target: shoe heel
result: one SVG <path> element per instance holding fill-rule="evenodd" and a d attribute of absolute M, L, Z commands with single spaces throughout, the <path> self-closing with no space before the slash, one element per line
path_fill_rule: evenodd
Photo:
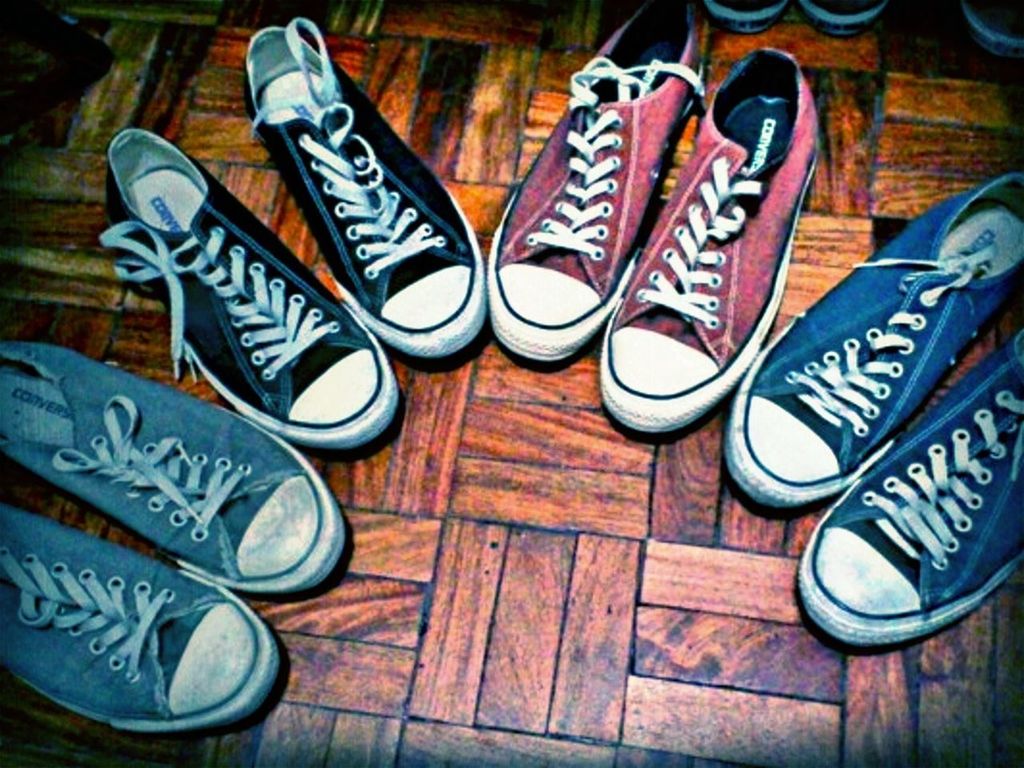
<path fill-rule="evenodd" d="M 705 9 L 713 22 L 717 25 L 730 31 L 747 34 L 760 32 L 766 29 L 776 22 L 784 12 L 790 0 L 778 0 L 769 4 L 762 8 L 750 10 L 740 10 L 726 6 L 715 0 L 704 0 Z"/>

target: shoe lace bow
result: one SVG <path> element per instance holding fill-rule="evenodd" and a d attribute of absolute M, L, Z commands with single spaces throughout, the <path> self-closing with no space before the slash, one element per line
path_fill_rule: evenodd
<path fill-rule="evenodd" d="M 295 19 L 285 30 L 286 42 L 293 57 L 299 64 L 310 95 L 321 110 L 318 118 L 326 137 L 326 143 L 307 133 L 301 135 L 297 145 L 311 157 L 311 169 L 324 179 L 322 190 L 325 195 L 338 200 L 333 208 L 334 216 L 347 224 L 342 231 L 347 239 L 355 244 L 354 251 L 357 259 L 368 264 L 362 269 L 366 279 L 373 280 L 384 270 L 435 247 L 443 248 L 448 240 L 426 221 L 412 228 L 421 213 L 412 205 L 403 206 L 400 192 L 386 189 L 384 171 L 371 144 L 354 131 L 354 111 L 342 99 L 340 85 L 331 65 L 324 38 L 314 23 L 306 19 Z M 287 107 L 300 108 L 308 102 L 301 98 L 277 100 L 262 107 L 255 117 L 253 130 L 273 112 Z M 317 73 L 319 84 L 315 82 L 304 48 L 302 33 L 308 34 L 316 43 L 321 67 Z"/>
<path fill-rule="evenodd" d="M 118 277 L 128 282 L 145 283 L 162 276 L 168 286 L 171 327 L 171 350 L 176 376 L 180 376 L 180 362 L 184 357 L 191 363 L 192 357 L 184 342 L 185 302 L 182 277 L 193 274 L 224 303 L 243 347 L 252 350 L 249 356 L 264 381 L 272 381 L 282 369 L 325 336 L 340 330 L 338 321 L 326 321 L 320 308 L 305 309 L 306 297 L 299 293 L 288 295 L 286 282 L 280 276 L 267 280 L 265 265 L 255 259 L 249 260 L 244 248 L 236 243 L 228 248 L 229 265 L 220 257 L 227 235 L 221 227 L 213 227 L 205 245 L 193 235 L 172 250 L 158 232 L 140 222 L 126 221 L 113 226 L 102 234 L 100 240 L 104 246 L 127 251 L 133 255 L 120 257 L 115 266 Z M 153 247 L 148 247 L 133 235 L 144 234 L 151 242 Z"/>
<path fill-rule="evenodd" d="M 6 546 L 0 546 L 0 568 L 20 591 L 18 618 L 25 625 L 39 629 L 54 628 L 67 631 L 72 636 L 92 635 L 88 647 L 91 653 L 98 656 L 110 651 L 107 663 L 113 672 L 124 671 L 129 684 L 137 682 L 141 678 L 140 663 L 143 651 L 155 641 L 156 622 L 162 609 L 174 600 L 175 592 L 165 588 L 153 596 L 151 584 L 144 581 L 137 582 L 131 592 L 134 605 L 130 608 L 125 596 L 126 583 L 120 576 L 112 576 L 104 585 L 92 569 L 82 570 L 76 577 L 64 563 L 56 562 L 49 568 L 35 555 L 30 553 L 18 560 Z"/>
<path fill-rule="evenodd" d="M 911 335 L 926 328 L 928 320 L 924 313 L 899 310 L 887 319 L 885 330 L 873 327 L 866 332 L 867 356 L 861 355 L 862 343 L 854 337 L 843 341 L 844 355 L 833 349 L 823 353 L 823 364 L 813 361 L 806 364 L 803 371 L 790 371 L 785 380 L 803 390 L 797 397 L 826 422 L 840 428 L 844 421 L 851 424 L 855 435 L 864 438 L 870 431 L 868 421 L 877 419 L 881 412 L 880 406 L 872 400 L 885 401 L 892 393 L 891 385 L 878 379 L 885 377 L 891 380 L 899 379 L 904 374 L 904 365 L 898 361 L 877 359 L 883 355 L 897 353 L 905 356 L 914 353 L 916 345 Z M 918 298 L 921 306 L 926 309 L 935 308 L 944 294 L 964 288 L 973 280 L 985 274 L 984 266 L 966 262 L 958 271 L 948 272 L 950 280 L 921 292 Z M 934 262 L 905 259 L 884 259 L 860 264 L 857 268 L 880 268 L 918 266 L 923 268 L 904 277 L 900 288 L 905 292 L 916 281 L 944 269 Z"/>
<path fill-rule="evenodd" d="M 996 394 L 995 404 L 1006 413 L 998 422 L 992 411 L 986 408 L 975 410 L 973 420 L 981 433 L 981 442 L 972 453 L 970 431 L 961 427 L 952 431 L 952 465 L 947 447 L 939 442 L 928 447 L 928 466 L 919 462 L 911 463 L 907 469 L 908 481 L 896 476 L 888 476 L 883 482 L 884 493 L 870 490 L 863 493 L 862 500 L 866 505 L 880 509 L 886 515 L 879 522 L 883 531 L 910 556 L 917 559 L 921 556 L 913 543 L 929 554 L 932 565 L 940 571 L 949 566 L 949 555 L 958 551 L 960 544 L 955 534 L 970 532 L 973 523 L 969 513 L 982 509 L 984 497 L 969 486 L 970 481 L 981 487 L 991 484 L 993 473 L 984 463 L 985 459 L 999 461 L 1011 454 L 1000 435 L 1017 434 L 1011 458 L 1010 482 L 1017 482 L 1024 459 L 1024 399 L 1018 399 L 1007 389 Z"/>
<path fill-rule="evenodd" d="M 604 258 L 604 249 L 599 243 L 609 236 L 608 226 L 599 222 L 613 215 L 614 207 L 610 201 L 597 202 L 599 197 L 616 194 L 619 184 L 615 176 L 622 166 L 622 157 L 608 152 L 623 147 L 623 138 L 617 131 L 624 123 L 617 110 L 609 109 L 600 114 L 597 108 L 601 99 L 595 89 L 602 82 L 616 85 L 619 101 L 631 101 L 648 95 L 658 75 L 675 76 L 688 82 L 699 97 L 703 95 L 703 85 L 699 75 L 685 65 L 655 60 L 645 65 L 623 69 L 606 57 L 597 57 L 571 77 L 569 110 L 582 110 L 582 124 L 569 130 L 566 141 L 574 152 L 569 161 L 570 179 L 564 188 L 565 198 L 554 205 L 554 212 L 559 218 L 548 217 L 542 220 L 539 229 L 528 234 L 525 242 L 531 247 L 543 245 L 577 252 L 597 262 Z"/>
<path fill-rule="evenodd" d="M 135 442 L 141 423 L 141 415 L 134 401 L 124 395 L 116 395 L 109 400 L 104 409 L 104 424 L 108 434 L 94 436 L 90 442 L 94 457 L 76 449 L 66 448 L 59 450 L 51 460 L 56 470 L 65 472 L 94 473 L 106 477 L 113 483 L 127 485 L 126 495 L 136 499 L 144 492 L 152 493 L 147 503 L 150 512 L 161 513 L 170 505 L 169 523 L 179 528 L 192 521 L 191 539 L 198 543 L 207 539 L 211 521 L 236 494 L 242 479 L 251 474 L 252 467 L 245 463 L 234 465 L 226 456 L 216 459 L 211 472 L 206 472 L 208 457 L 204 454 L 189 455 L 179 437 L 168 436 L 139 448 Z"/>
<path fill-rule="evenodd" d="M 717 271 L 727 262 L 724 252 L 706 247 L 711 239 L 723 244 L 738 235 L 744 227 L 747 215 L 738 198 L 758 198 L 762 193 L 762 183 L 746 178 L 729 177 L 729 160 L 721 156 L 712 162 L 712 181 L 703 181 L 699 187 L 703 205 L 693 203 L 688 207 L 686 223 L 675 228 L 673 235 L 680 246 L 678 250 L 672 246 L 664 250 L 661 257 L 670 272 L 670 278 L 657 269 L 650 272 L 647 285 L 637 291 L 636 298 L 642 303 L 653 303 L 675 311 L 691 322 L 699 322 L 712 329 L 719 327 L 717 314 L 720 304 L 718 297 L 708 294 L 707 290 L 715 291 L 723 281 Z"/>

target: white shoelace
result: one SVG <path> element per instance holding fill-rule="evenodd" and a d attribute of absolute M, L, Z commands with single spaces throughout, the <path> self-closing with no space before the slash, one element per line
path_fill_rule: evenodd
<path fill-rule="evenodd" d="M 316 25 L 307 19 L 295 19 L 286 27 L 285 36 L 290 53 L 299 65 L 309 92 L 320 111 L 317 119 L 321 127 L 339 123 L 329 132 L 326 145 L 306 133 L 300 136 L 298 144 L 311 157 L 310 168 L 325 179 L 322 188 L 325 195 L 339 200 L 333 210 L 338 220 L 349 223 L 343 229 L 344 236 L 355 245 L 354 251 L 357 259 L 368 263 L 362 271 L 367 279 L 373 280 L 384 270 L 433 247 L 442 248 L 448 243 L 444 235 L 434 233 L 434 227 L 426 221 L 411 229 L 420 214 L 411 204 L 403 208 L 400 193 L 384 186 L 384 174 L 371 144 L 353 130 L 354 114 L 350 106 L 342 102 L 340 86 L 333 70 L 324 39 Z M 261 107 L 254 120 L 253 130 L 273 112 L 283 109 L 304 107 L 308 102 L 306 98 L 281 99 Z M 303 31 L 316 42 L 321 67 L 318 72 L 319 86 L 314 82 L 313 74 L 304 52 Z"/>
<path fill-rule="evenodd" d="M 170 299 L 171 347 L 176 376 L 180 376 L 180 362 L 183 357 L 191 361 L 184 343 L 185 301 L 181 280 L 184 275 L 193 274 L 224 302 L 243 347 L 251 349 L 250 360 L 258 368 L 262 367 L 261 378 L 272 381 L 282 369 L 320 339 L 341 329 L 337 321 L 323 322 L 323 312 L 316 307 L 304 312 L 306 298 L 300 294 L 286 295 L 286 283 L 280 278 L 267 279 L 264 264 L 254 260 L 248 263 L 245 249 L 238 245 L 229 247 L 230 266 L 223 265 L 218 259 L 227 235 L 221 227 L 212 228 L 205 246 L 192 236 L 172 251 L 158 232 L 139 222 L 125 221 L 108 229 L 99 237 L 102 245 L 131 252 L 134 256 L 119 257 L 115 267 L 118 276 L 127 282 L 144 283 L 162 276 L 166 282 Z M 152 242 L 154 248 L 148 248 L 131 235 L 145 233 Z M 186 262 L 182 258 L 193 252 L 195 257 Z"/>
<path fill-rule="evenodd" d="M 653 60 L 650 64 L 623 69 L 607 58 L 597 57 L 571 77 L 569 110 L 584 109 L 585 129 L 582 133 L 574 129 L 569 131 L 566 142 L 576 151 L 568 163 L 576 181 L 570 181 L 564 189 L 568 199 L 557 202 L 554 211 L 566 221 L 546 217 L 541 223 L 540 228 L 527 236 L 527 244 L 531 247 L 542 245 L 578 252 L 597 262 L 604 258 L 604 248 L 598 244 L 609 236 L 608 226 L 596 222 L 611 216 L 615 209 L 609 201 L 595 202 L 598 197 L 616 193 L 619 182 L 613 177 L 623 164 L 618 155 L 608 155 L 599 160 L 598 153 L 621 148 L 622 137 L 614 131 L 623 124 L 620 115 L 613 109 L 598 115 L 599 98 L 594 89 L 600 82 L 611 82 L 617 86 L 618 101 L 631 101 L 649 94 L 658 75 L 674 76 L 687 81 L 698 95 L 704 94 L 700 76 L 684 65 Z"/>
<path fill-rule="evenodd" d="M 204 454 L 188 455 L 180 438 L 169 436 L 138 449 L 134 441 L 141 423 L 140 413 L 134 401 L 122 394 L 110 398 L 104 410 L 104 423 L 108 434 L 94 436 L 89 444 L 95 453 L 94 458 L 76 449 L 63 448 L 54 455 L 52 463 L 57 470 L 67 472 L 98 473 L 113 483 L 126 485 L 126 495 L 135 498 L 145 491 L 154 493 L 148 500 L 148 509 L 154 513 L 161 513 L 170 504 L 174 505 L 169 517 L 172 526 L 181 527 L 191 520 L 194 524 L 190 537 L 198 543 L 208 538 L 210 522 L 232 496 L 242 479 L 251 473 L 251 466 L 244 464 L 234 465 L 225 456 L 215 460 L 213 470 L 202 478 L 209 459 Z"/>
<path fill-rule="evenodd" d="M 922 331 L 928 323 L 924 314 L 904 311 L 898 311 L 888 318 L 885 331 L 878 328 L 870 328 L 866 334 L 871 359 L 862 362 L 859 355 L 861 347 L 859 340 L 852 338 L 844 340 L 844 357 L 832 349 L 823 355 L 823 365 L 813 361 L 806 365 L 803 372 L 790 372 L 785 379 L 790 383 L 799 385 L 808 390 L 797 397 L 826 422 L 840 428 L 844 420 L 852 424 L 856 436 L 866 436 L 870 430 L 868 421 L 877 419 L 882 409 L 867 396 L 882 402 L 891 395 L 891 385 L 875 379 L 881 375 L 895 380 L 903 376 L 904 366 L 897 361 L 882 361 L 874 358 L 893 351 L 907 356 L 915 351 L 915 343 L 908 333 Z M 922 307 L 933 309 L 945 293 L 962 288 L 980 275 L 973 269 L 950 273 L 952 280 L 924 291 L 919 296 Z M 921 266 L 923 270 L 909 274 L 903 279 L 906 286 L 943 268 L 934 262 L 905 259 L 885 259 L 856 265 L 859 268 L 883 268 L 897 266 Z"/>
<path fill-rule="evenodd" d="M 139 666 L 143 650 L 155 640 L 155 622 L 160 612 L 175 596 L 173 590 L 163 589 L 151 600 L 151 586 L 146 582 L 138 582 L 132 590 L 134 610 L 129 610 L 125 600 L 125 584 L 122 578 L 115 576 L 102 585 L 94 571 L 86 569 L 74 576 L 65 564 L 58 562 L 48 568 L 33 554 L 25 555 L 19 562 L 6 546 L 0 546 L 0 568 L 21 592 L 18 619 L 27 626 L 42 630 L 51 627 L 67 631 L 73 636 L 92 634 L 88 648 L 96 656 L 112 650 L 107 662 L 114 673 L 123 670 L 129 683 L 137 682 L 141 676 Z"/>
<path fill-rule="evenodd" d="M 719 298 L 706 294 L 703 289 L 717 289 L 722 283 L 722 277 L 708 268 L 720 269 L 726 262 L 725 254 L 717 250 L 705 249 L 710 238 L 722 244 L 733 238 L 743 229 L 746 219 L 746 211 L 736 200 L 741 197 L 756 198 L 762 194 L 762 183 L 743 178 L 729 178 L 729 161 L 722 157 L 712 162 L 712 180 L 700 183 L 700 191 L 704 206 L 693 204 L 689 207 L 686 226 L 677 227 L 673 233 L 683 252 L 668 247 L 661 257 L 676 278 L 667 277 L 657 269 L 649 275 L 650 286 L 637 290 L 637 298 L 640 302 L 657 304 L 675 311 L 691 322 L 699 322 L 713 329 L 718 327 L 719 320 L 716 314 L 720 304 Z M 676 289 L 677 280 L 683 291 Z"/>
<path fill-rule="evenodd" d="M 1018 399 L 1009 391 L 1003 390 L 996 395 L 996 405 L 1009 412 L 999 425 L 991 410 L 979 409 L 972 418 L 981 432 L 983 445 L 972 455 L 970 451 L 970 433 L 961 427 L 952 433 L 952 466 L 946 448 L 939 442 L 928 447 L 929 467 L 919 463 L 911 464 L 907 470 L 911 483 L 895 476 L 887 477 L 883 482 L 884 491 L 892 498 L 874 491 L 864 492 L 862 499 L 865 504 L 882 510 L 886 516 L 878 522 L 883 531 L 912 558 L 920 558 L 916 544 L 930 555 L 932 566 L 944 571 L 949 565 L 948 555 L 956 552 L 960 545 L 955 533 L 966 533 L 973 525 L 969 512 L 981 509 L 985 499 L 967 484 L 971 480 L 979 486 L 988 486 L 994 475 L 982 462 L 982 452 L 991 460 L 1002 460 L 1010 452 L 999 439 L 1001 434 L 1017 434 L 1011 460 L 1011 482 L 1018 479 L 1024 460 L 1024 400 Z"/>

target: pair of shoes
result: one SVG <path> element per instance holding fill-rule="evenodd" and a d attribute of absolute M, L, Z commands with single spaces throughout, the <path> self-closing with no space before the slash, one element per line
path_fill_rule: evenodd
<path fill-rule="evenodd" d="M 834 36 L 848 36 L 864 31 L 882 14 L 889 0 L 798 0 L 801 9 L 814 26 L 821 31 Z M 763 31 L 776 22 L 786 10 L 790 0 L 704 0 L 705 8 L 714 23 L 733 32 L 754 33 Z"/>
<path fill-rule="evenodd" d="M 684 116 L 701 90 L 690 65 L 697 59 L 691 12 L 682 18 L 675 3 L 650 2 L 607 43 L 598 57 L 573 77 L 570 107 L 508 208 L 495 240 L 487 274 L 492 322 L 497 338 L 516 354 L 538 360 L 559 360 L 579 350 L 607 321 L 601 359 L 601 392 L 608 411 L 628 428 L 660 433 L 683 427 L 711 408 L 737 383 L 760 349 L 780 305 L 798 213 L 814 170 L 817 121 L 811 94 L 793 57 L 770 49 L 753 52 L 733 67 L 699 126 L 695 150 L 681 171 L 675 191 L 648 228 L 641 225 L 656 195 L 653 180 L 664 167 L 664 153 L 673 123 Z"/>
<path fill-rule="evenodd" d="M 961 0 L 961 7 L 972 37 L 979 45 L 994 55 L 1011 58 L 1024 58 L 1024 7 L 1015 0 Z"/>
<path fill-rule="evenodd" d="M 170 306 L 172 355 L 178 375 L 182 359 L 199 370 L 222 396 L 247 418 L 293 442 L 324 448 L 349 448 L 366 443 L 387 428 L 397 408 L 398 387 L 378 337 L 397 349 L 426 357 L 448 356 L 468 344 L 481 329 L 485 314 L 482 262 L 475 236 L 455 203 L 436 178 L 397 137 L 353 82 L 331 61 L 319 30 L 308 20 L 296 19 L 285 28 L 266 28 L 252 37 L 247 58 L 247 104 L 256 129 L 301 205 L 344 299 L 341 305 L 279 239 L 194 160 L 163 139 L 139 128 L 117 133 L 108 147 L 108 211 L 113 224 L 101 237 L 101 244 L 125 252 L 116 269 L 122 279 L 162 293 Z"/>
<path fill-rule="evenodd" d="M 35 515 L 0 505 L 0 612 L 8 618 L 0 645 L 0 663 L 54 700 L 86 716 L 136 731 L 173 731 L 226 724 L 250 713 L 266 698 L 278 671 L 278 653 L 270 630 L 225 587 L 257 593 L 296 592 L 319 584 L 338 564 L 345 542 L 344 524 L 330 490 L 305 459 L 287 443 L 230 412 L 61 348 L 44 344 L 2 342 L 0 352 L 0 452 L 146 538 L 181 567 L 182 571 Z"/>
<path fill-rule="evenodd" d="M 796 506 L 849 490 L 820 524 L 801 566 L 801 587 L 809 612 L 830 632 L 854 644 L 895 641 L 926 633 L 968 611 L 1003 578 L 1021 553 L 1024 491 L 1020 476 L 1021 441 L 1008 453 L 1000 439 L 1020 431 L 1023 335 L 982 363 L 904 435 L 895 437 L 985 323 L 1019 287 L 1024 270 L 1024 173 L 1010 173 L 950 199 L 929 210 L 798 319 L 755 362 L 737 394 L 726 433 L 725 456 L 733 477 L 755 501 L 776 506 Z"/>

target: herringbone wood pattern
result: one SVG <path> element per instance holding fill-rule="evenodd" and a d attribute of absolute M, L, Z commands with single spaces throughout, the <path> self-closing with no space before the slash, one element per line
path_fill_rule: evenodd
<path fill-rule="evenodd" d="M 1021 765 L 1024 759 L 1024 574 L 1019 574 L 964 622 L 922 642 L 887 652 L 849 655 L 806 627 L 794 596 L 795 562 L 822 508 L 785 518 L 750 509 L 734 493 L 720 462 L 721 411 L 673 443 L 643 442 L 614 430 L 600 410 L 595 351 L 555 372 L 523 369 L 487 339 L 462 361 L 439 370 L 406 360 L 395 363 L 407 399 L 404 420 L 392 441 L 369 455 L 314 457 L 345 509 L 354 544 L 345 579 L 303 602 L 265 602 L 255 606 L 281 636 L 290 663 L 281 689 L 261 716 L 230 731 L 179 739 L 120 734 L 59 709 L 5 673 L 0 673 L 0 762 L 7 764 L 376 765 L 450 764 L 708 766 L 724 762 L 791 765 Z M 62 6 L 110 44 L 117 59 L 109 74 L 83 94 L 27 124 L 0 158 L 0 337 L 53 341 L 169 383 L 168 322 L 163 307 L 122 288 L 96 238 L 103 227 L 103 149 L 112 132 L 133 123 L 160 132 L 203 161 L 324 278 L 315 243 L 261 146 L 252 138 L 241 100 L 246 40 L 257 28 L 306 14 L 325 28 L 336 60 L 365 87 L 391 123 L 444 178 L 488 248 L 512 183 L 523 174 L 566 105 L 567 78 L 638 3 L 607 0 L 289 0 L 282 2 L 64 0 Z M 755 47 L 772 46 L 795 52 L 812 80 L 821 117 L 821 162 L 797 235 L 795 259 L 779 324 L 805 308 L 930 204 L 996 173 L 1024 165 L 1024 98 L 1019 66 L 987 56 L 969 42 L 954 3 L 894 2 L 880 26 L 843 41 L 814 32 L 794 8 L 771 31 L 747 38 L 700 24 L 707 78 L 717 84 L 731 63 Z M 0 498 L 137 547 L 133 537 L 7 462 L 0 464 Z M 976 342 L 962 370 L 1024 323 L 1020 299 Z M 176 386 L 212 401 L 211 388 L 186 377 Z M 5 77 L 28 78 L 29 60 L 16 59 Z M 690 150 L 692 125 L 676 150 L 677 161 Z"/>

